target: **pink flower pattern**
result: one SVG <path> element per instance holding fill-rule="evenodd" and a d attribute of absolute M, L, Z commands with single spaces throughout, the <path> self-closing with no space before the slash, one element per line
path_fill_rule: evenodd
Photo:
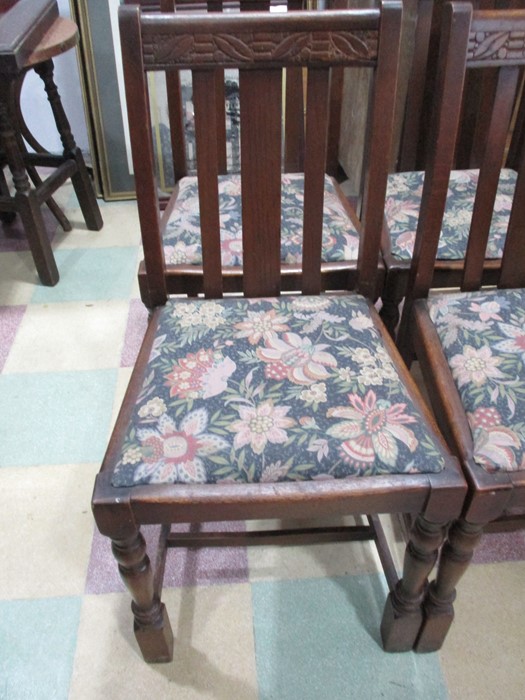
<path fill-rule="evenodd" d="M 462 293 L 432 295 L 428 302 L 430 316 L 437 329 L 451 372 L 459 392 L 472 433 L 474 461 L 488 472 L 525 470 L 525 289 L 510 289 Z"/>
<path fill-rule="evenodd" d="M 401 383 L 379 331 L 375 328 L 368 302 L 358 295 L 337 295 L 317 297 L 287 295 L 263 300 L 228 298 L 218 301 L 196 300 L 169 302 L 161 312 L 155 353 L 151 356 L 113 481 L 116 486 L 144 483 L 230 483 L 325 480 L 380 474 L 441 471 L 445 456 Z M 381 375 L 381 380 L 364 389 L 361 357 L 367 357 L 367 368 Z"/>

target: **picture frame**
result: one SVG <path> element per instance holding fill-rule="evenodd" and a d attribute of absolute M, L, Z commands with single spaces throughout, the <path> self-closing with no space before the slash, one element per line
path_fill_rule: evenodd
<path fill-rule="evenodd" d="M 81 66 L 93 167 L 97 191 L 106 201 L 135 198 L 134 182 L 124 90 L 117 17 L 119 0 L 70 0 L 72 16 L 79 27 Z"/>

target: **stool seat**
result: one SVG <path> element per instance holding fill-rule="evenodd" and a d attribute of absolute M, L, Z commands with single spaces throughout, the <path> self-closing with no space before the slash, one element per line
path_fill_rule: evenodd
<path fill-rule="evenodd" d="M 78 43 L 79 37 L 77 24 L 68 18 L 58 17 L 52 24 L 42 37 L 38 44 L 24 62 L 24 67 L 28 68 L 61 54 L 72 48 Z"/>
<path fill-rule="evenodd" d="M 38 21 L 45 22 L 37 41 L 23 50 L 19 48 L 16 62 L 0 63 L 0 220 L 8 226 L 18 213 L 21 218 L 40 280 L 44 285 L 53 286 L 59 281 L 59 275 L 42 215 L 41 206 L 46 203 L 65 232 L 71 230 L 71 225 L 51 195 L 70 177 L 88 229 L 99 230 L 103 224 L 93 188 L 81 151 L 76 144 L 53 77 L 53 58 L 72 48 L 78 43 L 79 35 L 77 26 L 72 20 L 58 16 L 49 21 L 49 14 L 43 13 Z M 23 79 L 29 69 L 34 69 L 43 82 L 63 148 L 62 155 L 48 153 L 35 139 L 25 123 L 20 106 L 20 97 Z M 19 0 L 9 5 L 9 20 L 13 26 L 22 25 L 28 11 L 27 5 Z M 51 169 L 51 174 L 43 181 L 37 169 L 38 165 Z M 10 189 L 4 173 L 5 165 L 11 171 L 14 193 Z M 26 143 L 30 145 L 35 152 L 29 152 Z M 19 17 L 14 15 L 19 9 Z M 33 26 L 30 31 L 35 35 Z"/>

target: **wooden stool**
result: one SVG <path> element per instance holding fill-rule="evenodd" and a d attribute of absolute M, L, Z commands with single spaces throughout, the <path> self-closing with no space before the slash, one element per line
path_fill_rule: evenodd
<path fill-rule="evenodd" d="M 103 223 L 90 178 L 81 152 L 76 144 L 53 77 L 54 66 L 52 58 L 75 46 L 78 41 L 78 30 L 75 22 L 58 16 L 17 70 L 0 68 L 0 219 L 8 223 L 14 219 L 16 212 L 20 215 L 40 279 L 44 285 L 53 286 L 59 281 L 59 274 L 45 227 L 41 209 L 43 203 L 47 204 L 64 230 L 70 231 L 72 226 L 50 195 L 70 177 L 87 226 L 91 230 L 100 230 Z M 20 93 L 24 76 L 32 68 L 42 79 L 64 150 L 62 155 L 50 154 L 38 144 L 27 128 L 20 110 Z M 10 168 L 15 193 L 11 195 L 3 170 L 5 164 Z M 55 168 L 43 182 L 36 169 L 36 165 Z M 29 154 L 23 138 L 38 152 Z"/>

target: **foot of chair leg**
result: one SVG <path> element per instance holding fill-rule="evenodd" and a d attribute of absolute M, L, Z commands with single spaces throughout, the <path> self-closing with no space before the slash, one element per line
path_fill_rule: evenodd
<path fill-rule="evenodd" d="M 432 523 L 421 516 L 418 516 L 411 531 L 404 558 L 403 576 L 389 596 L 385 608 L 381 628 L 381 633 L 384 649 L 390 652 L 410 651 L 416 643 L 423 621 L 423 611 L 422 606 L 428 583 L 428 576 L 437 558 L 438 551 L 445 537 L 446 527 L 441 523 Z"/>
<path fill-rule="evenodd" d="M 424 617 L 419 635 L 415 645 L 414 650 L 420 653 L 427 653 L 436 651 L 441 648 L 451 626 L 454 618 L 454 611 L 453 604 L 455 597 L 455 593 L 450 600 L 439 600 L 436 594 L 435 584 L 433 582 L 429 587 L 427 594 L 427 598 L 424 604 Z"/>
<path fill-rule="evenodd" d="M 144 658 L 148 663 L 167 662 L 172 661 L 173 651 L 173 635 L 166 609 L 156 593 L 154 587 L 153 574 L 144 539 L 140 531 L 137 531 L 124 540 L 112 540 L 112 547 L 113 553 L 119 564 L 119 572 L 133 599 L 132 606 L 135 635 Z"/>
<path fill-rule="evenodd" d="M 429 652 L 436 651 L 441 648 L 454 618 L 453 604 L 456 596 L 456 586 L 466 570 L 472 558 L 474 550 L 481 537 L 483 529 L 483 525 L 474 525 L 463 520 L 458 520 L 451 526 L 446 543 L 443 547 L 435 581 L 429 586 L 424 604 L 424 619 L 418 639 L 414 649 L 419 652 Z"/>
<path fill-rule="evenodd" d="M 142 615 L 135 612 L 134 605 L 131 606 L 135 613 L 135 617 L 134 630 L 136 639 L 144 659 L 148 663 L 164 663 L 172 661 L 173 653 L 174 639 L 168 615 L 164 604 L 159 602 L 158 615 L 156 621 L 144 625 L 138 620 L 142 619 Z"/>
<path fill-rule="evenodd" d="M 381 626 L 381 634 L 384 650 L 388 652 L 401 652 L 413 650 L 414 641 L 417 637 L 423 621 L 423 615 L 420 603 L 415 606 L 410 606 L 410 609 L 399 605 L 399 599 L 397 599 L 395 592 L 391 592 L 388 597 L 385 606 Z"/>

